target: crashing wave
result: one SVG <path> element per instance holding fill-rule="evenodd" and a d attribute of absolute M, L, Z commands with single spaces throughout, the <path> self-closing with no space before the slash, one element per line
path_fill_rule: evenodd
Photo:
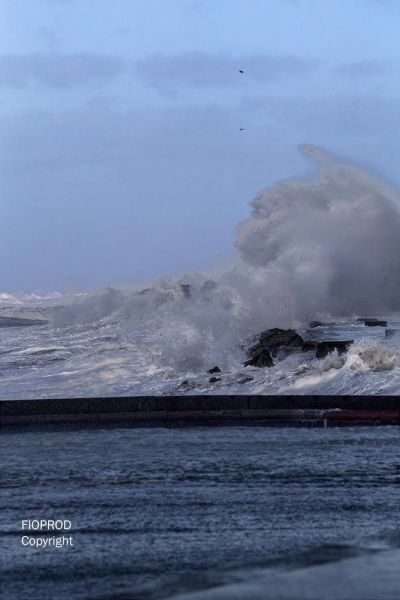
<path fill-rule="evenodd" d="M 154 361 L 167 363 L 181 370 L 195 369 L 214 362 L 229 364 L 238 360 L 240 348 L 252 335 L 268 327 L 293 327 L 308 320 L 333 315 L 350 316 L 354 314 L 388 313 L 399 309 L 400 281 L 400 193 L 361 168 L 338 161 L 318 147 L 308 145 L 300 148 L 319 165 L 319 172 L 308 179 L 284 180 L 257 194 L 251 204 L 252 216 L 238 226 L 236 243 L 239 253 L 234 265 L 224 273 L 211 279 L 201 274 L 186 275 L 182 278 L 166 278 L 141 291 L 107 290 L 68 306 L 53 316 L 56 327 L 101 319 L 118 321 L 125 335 L 140 342 Z"/>

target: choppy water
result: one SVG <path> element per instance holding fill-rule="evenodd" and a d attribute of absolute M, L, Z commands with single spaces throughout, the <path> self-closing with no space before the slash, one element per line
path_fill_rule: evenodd
<path fill-rule="evenodd" d="M 89 295 L 83 292 L 64 296 L 57 292 L 45 295 L 0 293 L 0 305 L 9 304 L 20 307 L 66 303 L 64 310 L 54 312 L 51 327 L 0 330 L 0 399 L 40 397 L 149 394 L 228 393 L 323 394 L 398 394 L 400 389 L 400 319 L 399 315 L 400 277 L 400 193 L 376 175 L 352 164 L 340 162 L 323 149 L 304 144 L 301 149 L 320 169 L 304 178 L 278 181 L 269 189 L 260 191 L 251 202 L 251 215 L 239 225 L 235 236 L 236 256 L 225 270 L 210 274 L 188 273 L 179 278 L 166 277 L 144 289 L 107 290 Z M 295 354 L 276 364 L 272 369 L 243 369 L 244 347 L 255 334 L 272 327 L 295 328 L 306 337 L 353 339 L 357 341 L 343 358 L 334 354 L 323 360 L 315 360 L 311 354 Z M 388 317 L 388 327 L 397 331 L 392 338 L 384 338 L 384 328 L 367 328 L 356 321 L 356 316 Z M 315 331 L 306 331 L 307 322 L 315 320 L 337 322 L 335 326 Z M 218 381 L 210 384 L 206 371 L 217 364 L 224 371 Z"/>
<path fill-rule="evenodd" d="M 236 347 L 230 354 L 228 360 L 214 352 L 200 364 L 188 365 L 171 362 L 169 357 L 176 351 L 173 344 L 162 352 L 152 336 L 128 327 L 125 321 L 109 318 L 59 327 L 45 326 L 0 328 L 0 399 L 52 398 L 56 397 L 111 396 L 165 394 L 339 394 L 400 394 L 400 319 L 397 314 L 388 317 L 388 328 L 395 330 L 395 336 L 385 337 L 386 327 L 367 327 L 354 318 L 340 321 L 335 325 L 310 329 L 300 325 L 297 329 L 305 339 L 354 339 L 355 342 L 346 355 L 338 356 L 336 352 L 319 361 L 312 353 L 298 352 L 276 363 L 273 368 L 259 369 L 242 366 L 246 355 Z M 218 375 L 219 381 L 211 383 L 207 369 L 218 364 L 223 372 Z"/>
<path fill-rule="evenodd" d="M 77 598 L 155 600 L 221 583 L 253 581 L 261 569 L 285 570 L 374 553 L 400 545 L 400 505 L 399 500 L 400 466 L 398 449 L 399 433 L 396 427 L 297 429 L 249 428 L 172 430 L 158 429 L 92 430 L 5 434 L 0 438 L 1 468 L 1 529 L 0 544 L 2 591 L 7 599 L 22 598 L 72 599 Z M 75 548 L 36 550 L 21 547 L 21 520 L 31 518 L 71 519 Z"/>

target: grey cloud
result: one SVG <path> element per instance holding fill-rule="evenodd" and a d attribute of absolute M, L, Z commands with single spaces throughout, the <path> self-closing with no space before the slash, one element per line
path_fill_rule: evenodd
<path fill-rule="evenodd" d="M 389 98 L 373 96 L 361 96 L 334 95 L 314 98 L 296 97 L 275 97 L 271 96 L 248 98 L 242 103 L 243 110 L 254 114 L 257 118 L 264 117 L 270 122 L 301 133 L 304 139 L 308 139 L 323 135 L 355 135 L 360 139 L 383 135 L 389 138 L 400 128 L 400 106 L 398 98 Z"/>
<path fill-rule="evenodd" d="M 8 172 L 13 177 L 22 172 L 84 167 L 110 167 L 132 169 L 132 165 L 148 160 L 149 169 L 155 164 L 168 162 L 171 172 L 175 172 L 174 163 L 179 164 L 183 157 L 193 157 L 193 148 L 204 150 L 209 155 L 220 156 L 222 146 L 227 145 L 227 158 L 240 148 L 247 154 L 249 148 L 257 139 L 259 156 L 263 156 L 262 148 L 273 139 L 274 148 L 278 139 L 286 144 L 289 137 L 296 143 L 310 140 L 323 144 L 326 137 L 342 140 L 354 135 L 358 140 L 397 139 L 400 132 L 400 104 L 397 98 L 391 98 L 338 95 L 314 98 L 273 96 L 247 97 L 236 109 L 217 104 L 193 107 L 180 107 L 161 110 L 117 109 L 105 101 L 92 102 L 85 110 L 58 113 L 32 112 L 1 117 L 0 171 L 4 175 Z M 244 135 L 238 133 L 241 126 L 245 127 Z M 153 157 L 157 151 L 157 160 Z"/>
<path fill-rule="evenodd" d="M 222 54 L 213 54 L 197 51 L 176 55 L 155 54 L 138 61 L 135 65 L 136 74 L 147 84 L 162 91 L 179 87 L 200 88 L 222 86 L 235 86 L 239 84 L 241 76 L 260 83 L 265 83 L 287 77 L 295 77 L 306 74 L 312 71 L 316 65 L 315 61 L 305 60 L 293 55 L 258 55 L 235 57 Z M 238 70 L 244 70 L 244 75 L 239 74 Z"/>
<path fill-rule="evenodd" d="M 0 222 L 0 237 L 4 267 L 2 274 L 2 286 L 16 289 L 61 286 L 71 281 L 79 287 L 152 277 L 164 273 L 202 268 L 217 256 L 224 258 L 231 253 L 232 230 L 245 211 L 249 193 L 265 183 L 265 173 L 259 145 L 255 148 L 246 144 L 238 129 L 237 118 L 222 106 L 167 109 L 159 111 L 133 109 L 121 110 L 91 106 L 85 110 L 49 113 L 43 112 L 0 117 L 0 171 L 2 183 L 2 218 Z M 269 167 L 279 160 L 275 142 L 274 152 Z M 272 142 L 263 140 L 263 153 L 272 148 Z"/>
<path fill-rule="evenodd" d="M 49 170 L 82 167 L 102 167 L 111 165 L 118 168 L 130 161 L 141 162 L 145 155 L 153 165 L 155 151 L 159 152 L 159 162 L 172 159 L 173 149 L 191 146 L 194 138 L 204 148 L 228 133 L 238 135 L 236 117 L 223 107 L 217 105 L 200 108 L 183 107 L 156 111 L 134 109 L 118 110 L 104 102 L 92 102 L 86 109 L 61 112 L 32 111 L 22 114 L 0 116 L 0 129 L 2 133 L 0 147 L 0 172 L 9 171 L 13 177 L 17 173 L 39 169 Z"/>
<path fill-rule="evenodd" d="M 339 75 L 351 78 L 355 77 L 362 78 L 366 77 L 368 78 L 387 74 L 393 70 L 393 65 L 386 62 L 374 60 L 362 60 L 359 61 L 348 63 L 339 66 L 334 70 Z"/>
<path fill-rule="evenodd" d="M 123 71 L 123 62 L 116 57 L 106 55 L 86 54 L 71 54 L 67 55 L 55 54 L 2 54 L 0 58 L 0 87 L 24 88 L 32 83 L 55 88 L 68 88 L 91 84 L 103 84 L 112 80 Z"/>
<path fill-rule="evenodd" d="M 57 50 L 60 46 L 60 41 L 61 43 L 60 37 L 54 30 L 46 26 L 42 26 L 37 28 L 37 35 L 38 39 L 46 50 L 48 52 L 57 52 Z"/>
<path fill-rule="evenodd" d="M 266 97 L 244 103 L 235 109 L 217 105 L 169 108 L 161 110 L 91 106 L 82 111 L 18 114 L 0 118 L 0 172 L 2 184 L 2 217 L 0 224 L 3 264 L 2 279 L 4 288 L 16 289 L 63 286 L 70 282 L 80 287 L 110 284 L 128 280 L 145 279 L 164 273 L 201 269 L 217 257 L 230 257 L 233 229 L 247 212 L 247 202 L 256 190 L 288 175 L 303 172 L 305 163 L 294 147 L 301 142 L 313 141 L 354 157 L 364 156 L 385 165 L 388 153 L 396 149 L 399 157 L 400 104 L 393 98 L 330 98 L 306 99 Z M 244 121 L 245 132 L 238 131 Z"/>

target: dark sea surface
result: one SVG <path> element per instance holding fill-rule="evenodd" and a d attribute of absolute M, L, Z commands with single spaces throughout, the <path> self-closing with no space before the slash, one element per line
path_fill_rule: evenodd
<path fill-rule="evenodd" d="M 1 468 L 1 591 L 6 599 L 20 598 L 67 599 L 160 599 L 225 583 L 253 581 L 260 569 L 287 569 L 337 561 L 347 557 L 368 555 L 400 546 L 400 476 L 399 429 L 394 427 L 337 428 L 328 429 L 250 428 L 177 429 L 106 429 L 5 433 L 0 438 Z M 21 520 L 35 518 L 70 519 L 75 547 L 35 549 L 21 545 Z"/>

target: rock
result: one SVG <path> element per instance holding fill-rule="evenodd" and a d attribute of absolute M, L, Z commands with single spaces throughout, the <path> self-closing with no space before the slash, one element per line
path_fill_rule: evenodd
<path fill-rule="evenodd" d="M 303 344 L 303 339 L 296 331 L 291 329 L 285 330 L 276 328 L 264 331 L 260 335 L 258 344 L 250 348 L 250 352 L 256 350 L 260 347 L 269 350 L 274 357 L 280 349 L 284 348 L 289 350 L 293 350 L 301 348 Z"/>
<path fill-rule="evenodd" d="M 316 350 L 318 343 L 319 342 L 309 341 L 305 341 L 302 346 L 302 351 L 305 352 L 312 351 L 316 351 Z"/>
<path fill-rule="evenodd" d="M 262 332 L 258 337 L 258 342 L 248 349 L 248 353 L 249 359 L 245 362 L 245 366 L 266 367 L 273 367 L 273 362 L 272 357 L 282 353 L 286 354 L 302 348 L 303 344 L 303 340 L 299 334 L 294 330 L 285 330 L 277 328 L 273 328 Z"/>
<path fill-rule="evenodd" d="M 180 284 L 180 287 L 183 294 L 186 298 L 189 298 L 191 295 L 191 287 L 193 287 L 189 284 Z"/>
<path fill-rule="evenodd" d="M 213 377 L 212 376 L 209 380 L 210 383 L 214 383 L 222 380 L 220 379 L 222 378 Z"/>
<path fill-rule="evenodd" d="M 310 328 L 314 328 L 326 326 L 333 326 L 336 324 L 333 322 L 324 322 L 316 321 L 312 321 L 308 324 Z"/>
<path fill-rule="evenodd" d="M 378 320 L 380 319 L 369 317 L 371 318 L 358 318 L 357 321 L 362 322 L 367 326 L 372 327 L 377 326 L 381 326 L 386 327 L 387 325 L 387 321 L 383 320 Z"/>
<path fill-rule="evenodd" d="M 341 354 L 347 351 L 349 347 L 353 342 L 353 340 L 347 340 L 343 341 L 339 340 L 326 340 L 322 341 L 306 341 L 303 343 L 302 350 L 304 352 L 314 351 L 316 358 L 324 358 L 330 353 L 336 350 Z"/>
<path fill-rule="evenodd" d="M 209 375 L 210 374 L 221 373 L 221 369 L 217 366 L 214 367 L 208 370 Z"/>
<path fill-rule="evenodd" d="M 29 319 L 14 317 L 6 317 L 0 316 L 0 328 L 11 327 L 22 327 L 33 326 L 44 325 L 48 323 L 48 321 L 43 319 Z"/>
<path fill-rule="evenodd" d="M 316 358 L 320 359 L 326 357 L 330 353 L 337 349 L 338 354 L 342 354 L 345 353 L 353 342 L 353 340 L 344 340 L 346 341 L 338 340 L 325 340 L 327 341 L 318 342 L 316 349 Z"/>
<path fill-rule="evenodd" d="M 190 389 L 192 389 L 196 387 L 196 383 L 192 380 L 185 380 L 180 383 L 179 388 Z"/>
<path fill-rule="evenodd" d="M 385 332 L 385 338 L 389 338 L 399 334 L 399 330 L 391 329 L 387 329 Z"/>
<path fill-rule="evenodd" d="M 253 381 L 253 378 L 249 376 L 246 376 L 238 380 L 239 385 L 240 384 L 244 384 Z"/>
<path fill-rule="evenodd" d="M 266 367 L 270 367 L 275 366 L 270 353 L 268 350 L 262 350 L 253 356 L 248 360 L 244 364 L 244 366 L 252 366 L 260 368 Z"/>
<path fill-rule="evenodd" d="M 213 280 L 206 280 L 201 287 L 201 292 L 211 292 L 216 289 L 217 285 Z"/>
<path fill-rule="evenodd" d="M 0 328 L 13 327 L 23 327 L 43 325 L 47 324 L 49 321 L 49 315 L 51 311 L 49 307 L 43 308 L 9 307 L 0 307 Z"/>
<path fill-rule="evenodd" d="M 340 354 L 345 353 L 353 342 L 353 340 L 335 340 L 313 341 L 304 341 L 300 335 L 294 330 L 286 330 L 275 328 L 262 332 L 258 337 L 258 342 L 248 349 L 248 360 L 244 363 L 245 366 L 266 367 L 274 366 L 273 357 L 282 353 L 286 354 L 291 352 L 300 350 L 304 352 L 314 351 L 317 359 L 324 358 L 330 353 L 336 350 Z"/>

